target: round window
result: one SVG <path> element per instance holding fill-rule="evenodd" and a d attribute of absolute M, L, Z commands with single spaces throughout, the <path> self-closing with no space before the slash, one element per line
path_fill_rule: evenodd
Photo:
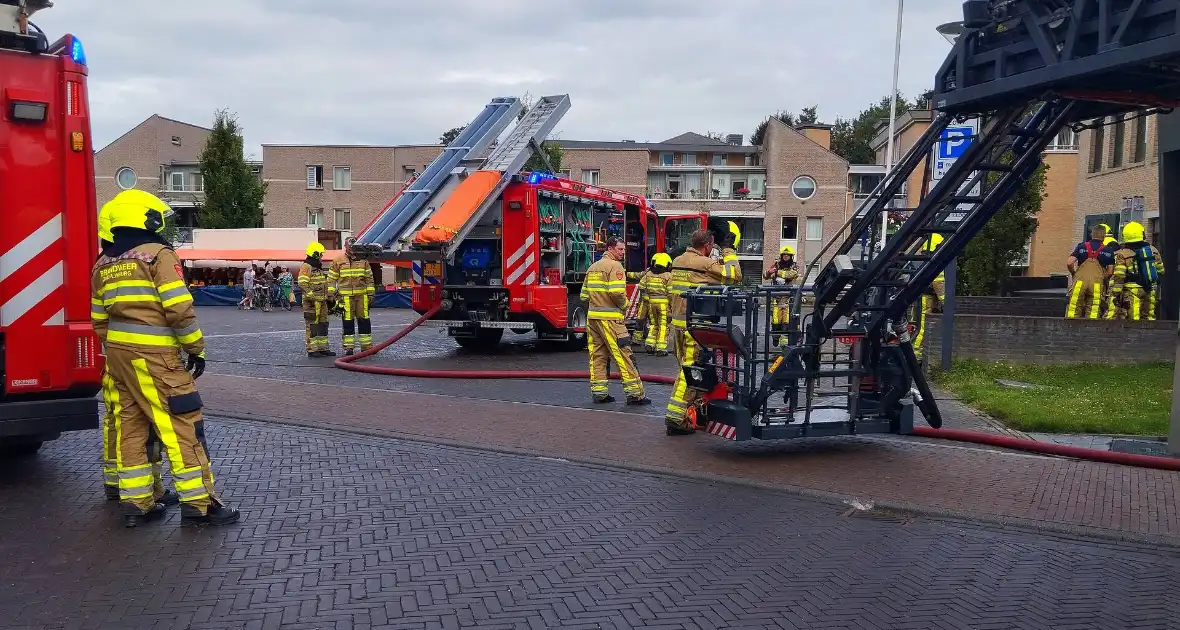
<path fill-rule="evenodd" d="M 124 190 L 133 188 L 137 182 L 137 176 L 134 170 L 128 167 L 121 167 L 116 173 L 116 181 L 120 188 Z"/>
<path fill-rule="evenodd" d="M 807 200 L 814 196 L 817 188 L 815 180 L 809 176 L 804 175 L 796 178 L 793 183 L 791 189 L 794 196 L 801 200 Z"/>

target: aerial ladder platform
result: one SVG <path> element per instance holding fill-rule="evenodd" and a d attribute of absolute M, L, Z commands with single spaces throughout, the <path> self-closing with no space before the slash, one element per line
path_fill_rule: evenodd
<path fill-rule="evenodd" d="M 733 440 L 912 431 L 915 405 L 932 427 L 941 427 L 942 419 L 912 344 L 911 312 L 939 274 L 964 250 L 970 241 L 1040 167 L 1044 150 L 1062 129 L 1094 127 L 1112 115 L 1140 116 L 1169 111 L 1180 102 L 1180 0 L 973 0 L 963 3 L 963 31 L 936 76 L 932 104 L 938 113 L 926 131 L 813 261 L 804 278 L 823 264 L 812 286 L 813 297 L 805 306 L 803 287 L 704 287 L 688 294 L 688 331 L 706 349 L 698 365 L 684 368 L 689 385 L 704 395 L 697 411 L 709 432 Z M 952 124 L 974 118 L 980 122 L 965 151 L 931 188 L 931 153 Z M 790 323 L 784 344 L 776 345 L 765 311 L 771 304 L 790 299 Z M 922 166 L 924 195 L 915 208 L 895 208 L 893 199 Z M 904 222 L 881 245 L 884 213 L 901 213 Z"/>
<path fill-rule="evenodd" d="M 543 96 L 521 117 L 523 109 L 519 99 L 508 97 L 494 99 L 476 119 L 464 129 L 422 173 L 385 208 L 356 238 L 353 247 L 362 257 L 375 260 L 439 260 L 453 258 L 458 246 L 497 200 L 506 187 L 536 152 L 543 156 L 541 145 L 570 108 L 569 95 Z M 519 117 L 519 122 L 500 142 L 496 142 L 507 127 Z M 481 156 L 496 143 L 490 154 Z"/>

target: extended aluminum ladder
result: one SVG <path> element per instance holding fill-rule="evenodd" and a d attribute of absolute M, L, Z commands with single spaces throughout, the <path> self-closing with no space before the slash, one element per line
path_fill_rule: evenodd
<path fill-rule="evenodd" d="M 357 238 L 355 247 L 364 255 L 377 255 L 393 246 L 406 233 L 409 226 L 420 225 L 441 202 L 440 193 L 453 188 L 464 170 L 463 163 L 482 154 L 519 115 L 523 108 L 518 98 L 500 97 L 492 100 L 485 108 L 442 152 L 415 181 L 414 185 L 397 196 Z"/>

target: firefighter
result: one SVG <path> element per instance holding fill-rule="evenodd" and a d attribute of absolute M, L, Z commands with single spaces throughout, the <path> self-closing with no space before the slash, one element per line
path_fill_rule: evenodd
<path fill-rule="evenodd" d="M 1105 243 L 1107 234 L 1105 225 L 1098 225 L 1091 229 L 1091 239 L 1078 243 L 1067 260 L 1067 270 L 1073 275 L 1065 317 L 1070 319 L 1079 318 L 1098 319 L 1103 295 L 1103 284 L 1114 262 L 1113 253 Z"/>
<path fill-rule="evenodd" d="M 669 255 L 661 252 L 654 255 L 652 261 L 652 266 L 647 277 L 646 292 L 648 304 L 648 330 L 645 342 L 646 348 L 657 356 L 667 356 L 667 329 L 669 314 L 669 301 L 668 292 L 671 279 L 670 267 L 672 261 Z"/>
<path fill-rule="evenodd" d="M 373 347 L 371 324 L 369 311 L 375 292 L 374 276 L 370 264 L 358 258 L 353 250 L 354 238 L 346 239 L 345 252 L 331 263 L 328 273 L 328 285 L 335 288 L 335 294 L 342 309 L 342 338 L 344 355 L 348 356 L 356 353 L 356 344 L 362 352 Z"/>
<path fill-rule="evenodd" d="M 917 331 L 912 344 L 916 356 L 919 360 L 923 357 L 922 350 L 927 316 L 936 310 L 941 311 L 941 307 L 945 294 L 945 272 L 940 272 L 927 291 L 921 296 L 919 318 Z M 943 241 L 943 237 L 938 234 L 932 234 L 926 240 L 919 251 L 932 254 Z"/>
<path fill-rule="evenodd" d="M 630 336 L 623 322 L 627 305 L 626 274 L 622 263 L 626 250 L 625 242 L 617 237 L 607 237 L 605 254 L 588 268 L 580 295 L 581 300 L 587 303 L 588 319 L 586 330 L 589 355 L 590 387 L 593 400 L 597 404 L 609 403 L 615 400 L 608 392 L 607 385 L 610 361 L 614 360 L 619 370 L 628 405 L 648 405 L 651 401 L 645 395 L 644 387 L 633 361 L 631 348 L 627 342 Z"/>
<path fill-rule="evenodd" d="M 689 410 L 696 398 L 696 391 L 688 389 L 682 367 L 693 364 L 698 356 L 696 344 L 687 331 L 686 304 L 683 294 L 699 286 L 707 284 L 725 284 L 728 279 L 723 262 L 713 259 L 710 255 L 715 243 L 714 234 L 708 230 L 700 230 L 693 233 L 691 247 L 673 261 L 671 268 L 670 302 L 674 353 L 680 366 L 666 410 L 665 421 L 667 435 L 692 435 L 696 427 L 695 419 L 690 419 Z"/>
<path fill-rule="evenodd" d="M 1105 230 L 1106 234 L 1103 240 L 1104 248 L 1109 251 L 1112 264 L 1109 272 L 1104 279 L 1103 288 L 1102 301 L 1105 310 L 1110 301 L 1110 283 L 1113 270 L 1113 254 L 1121 247 L 1113 235 L 1112 229 L 1106 224 L 1098 224 Z"/>
<path fill-rule="evenodd" d="M 120 404 L 117 471 L 120 497 L 127 527 L 162 516 L 166 508 L 155 497 L 151 467 L 145 452 L 153 424 L 167 451 L 174 484 L 181 502 L 181 525 L 223 525 L 238 521 L 240 512 L 223 504 L 215 492 L 212 471 L 205 444 L 201 400 L 193 381 L 205 371 L 204 340 L 177 256 L 162 235 L 167 204 L 152 195 L 111 207 L 112 244 L 97 262 L 92 277 L 92 324 L 105 349 L 108 369 Z M 181 362 L 181 349 L 188 355 L 187 364 Z"/>
<path fill-rule="evenodd" d="M 119 492 L 117 462 L 117 437 L 119 430 L 119 418 L 122 411 L 121 401 L 109 371 L 104 367 L 102 386 L 104 413 L 102 428 L 103 440 L 103 468 L 104 492 L 107 500 L 118 501 L 120 497 Z M 148 437 L 146 452 L 152 470 L 153 492 L 156 501 L 170 507 L 179 505 L 179 495 L 173 490 L 165 488 L 162 479 L 163 466 L 162 445 L 153 426 Z M 151 198 L 151 194 L 132 189 L 120 193 L 101 208 L 98 218 L 100 244 L 104 253 L 113 246 L 111 230 L 111 213 L 115 207 L 129 203 L 138 203 L 142 206 L 145 202 L 144 196 Z"/>
<path fill-rule="evenodd" d="M 634 322 L 628 322 L 627 327 L 631 335 L 631 345 L 645 345 L 644 339 L 645 331 L 650 334 L 648 282 L 652 274 L 651 267 L 641 272 L 627 272 L 627 280 L 637 280 L 636 291 L 634 297 L 637 303 Z M 648 353 L 652 352 L 651 348 L 647 347 Z"/>
<path fill-rule="evenodd" d="M 297 283 L 302 293 L 302 303 L 305 326 L 306 349 L 309 358 L 336 356 L 329 348 L 328 330 L 328 315 L 334 306 L 333 301 L 333 293 L 328 280 L 328 274 L 323 268 L 322 257 L 325 251 L 324 245 L 312 241 L 306 248 L 306 257 L 299 271 Z"/>
<path fill-rule="evenodd" d="M 1164 273 L 1164 267 L 1160 254 L 1156 248 L 1145 241 L 1145 233 L 1142 224 L 1132 221 L 1123 227 L 1121 248 L 1114 253 L 1114 266 L 1111 284 L 1111 300 L 1106 314 L 1107 319 L 1124 318 L 1136 321 L 1144 318 L 1150 321 L 1156 320 L 1156 289 L 1159 284 L 1159 277 Z M 1125 311 L 1119 312 L 1116 303 L 1121 299 L 1125 299 Z"/>
<path fill-rule="evenodd" d="M 764 279 L 772 281 L 776 285 L 790 285 L 797 281 L 800 275 L 795 262 L 795 249 L 788 245 L 780 248 L 780 257 L 764 275 Z M 790 318 L 790 296 L 775 297 L 771 310 L 772 343 L 777 346 L 781 337 L 786 334 Z"/>
<path fill-rule="evenodd" d="M 742 274 L 736 248 L 740 245 L 741 232 L 736 223 L 728 220 L 727 225 L 728 231 L 725 232 L 720 240 L 720 254 L 727 284 L 740 284 L 742 280 Z"/>

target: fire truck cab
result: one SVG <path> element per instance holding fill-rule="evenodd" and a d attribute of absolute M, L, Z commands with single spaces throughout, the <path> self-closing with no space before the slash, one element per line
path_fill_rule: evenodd
<path fill-rule="evenodd" d="M 84 50 L 78 39 L 68 34 L 53 43 L 28 19 L 34 12 L 53 6 L 48 0 L 0 0 L 0 203 L 0 380 L 0 454 L 34 453 L 44 441 L 58 438 L 62 432 L 98 427 L 98 394 L 103 370 L 101 350 L 90 323 L 90 272 L 98 254 L 96 201 L 86 84 L 87 69 Z"/>

